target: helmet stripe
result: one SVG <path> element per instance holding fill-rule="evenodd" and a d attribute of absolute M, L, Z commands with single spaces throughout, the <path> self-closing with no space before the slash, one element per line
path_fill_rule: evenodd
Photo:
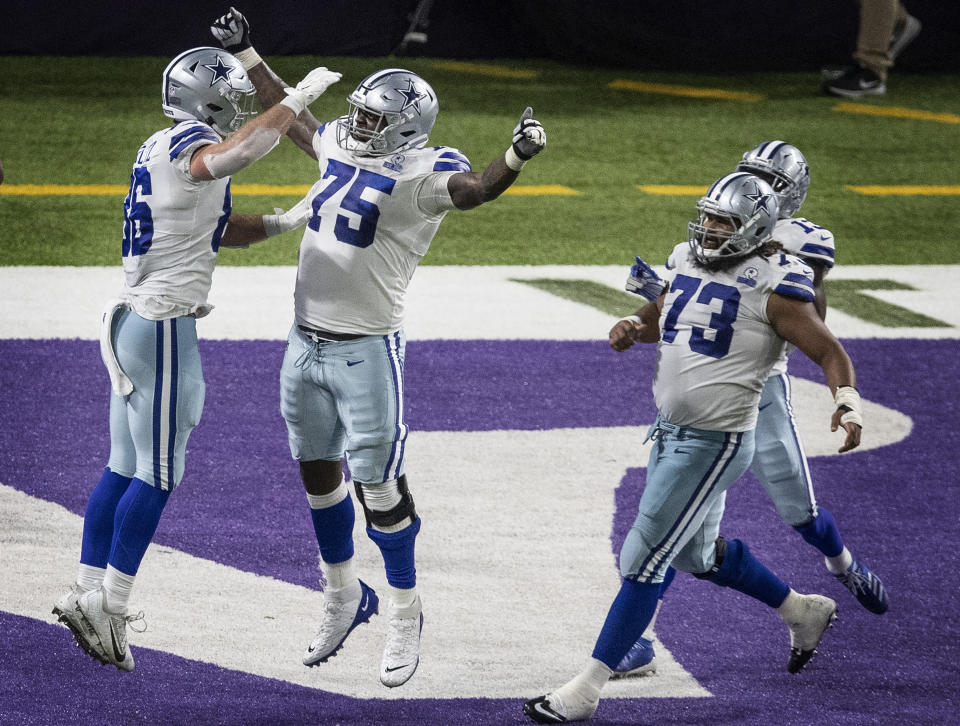
<path fill-rule="evenodd" d="M 745 172 L 734 172 L 718 180 L 714 184 L 710 189 L 707 194 L 708 197 L 717 198 L 721 195 L 726 187 L 735 181 L 745 176 L 751 176 Z M 721 187 L 718 189 L 718 184 Z"/>

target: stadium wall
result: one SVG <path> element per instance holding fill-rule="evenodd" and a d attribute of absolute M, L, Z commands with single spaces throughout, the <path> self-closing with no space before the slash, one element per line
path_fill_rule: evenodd
<path fill-rule="evenodd" d="M 416 54 L 455 59 L 546 58 L 581 64 L 645 70 L 709 71 L 813 71 L 823 64 L 847 59 L 855 41 L 858 14 L 854 0 L 809 0 L 803 3 L 738 0 L 711 3 L 704 0 L 612 0 L 604 1 L 566 0 L 434 0 L 430 13 L 426 44 L 410 46 Z M 103 0 L 92 3 L 63 2 L 26 3 L 21 0 L 0 0 L 5 32 L 0 37 L 0 55 L 107 56 L 173 55 L 188 47 L 210 44 L 207 23 L 239 0 Z M 252 20 L 255 43 L 263 55 L 387 56 L 398 48 L 417 0 L 339 0 L 242 3 L 239 8 Z M 939 72 L 960 70 L 960 3 L 937 0 L 907 0 L 907 8 L 925 24 L 921 37 L 903 55 L 897 65 L 902 70 Z"/>

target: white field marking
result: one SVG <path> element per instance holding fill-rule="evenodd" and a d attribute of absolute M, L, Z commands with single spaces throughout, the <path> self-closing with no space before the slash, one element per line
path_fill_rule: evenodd
<path fill-rule="evenodd" d="M 145 610 L 148 631 L 129 635 L 133 647 L 159 650 L 222 667 L 360 698 L 526 698 L 562 684 L 578 672 L 589 655 L 619 581 L 609 537 L 615 489 L 629 467 L 640 466 L 647 456 L 633 427 L 472 433 L 422 433 L 409 437 L 411 459 L 422 463 L 415 474 L 417 505 L 426 523 L 417 542 L 419 585 L 424 603 L 422 658 L 417 675 L 400 690 L 380 686 L 378 672 L 386 625 L 385 602 L 371 624 L 358 627 L 337 657 L 312 670 L 299 663 L 321 607 L 319 593 L 156 545 L 147 550 L 130 607 Z M 6 585 L 0 592 L 0 609 L 49 622 L 52 603 L 75 573 L 82 519 L 61 507 L 0 484 L 0 572 Z M 702 697 L 710 695 L 660 646 L 657 677 L 613 682 L 605 692 L 611 697 Z M 382 594 L 386 593 L 380 554 L 364 533 L 359 516 L 355 536 L 360 573 Z M 565 465 L 556 466 L 561 451 Z"/>
<path fill-rule="evenodd" d="M 418 540 L 418 574 L 426 611 L 422 663 L 416 676 L 401 689 L 382 689 L 376 675 L 385 628 L 384 613 L 352 634 L 346 648 L 326 665 L 310 670 L 299 663 L 319 609 L 320 595 L 315 591 L 155 545 L 148 550 L 134 593 L 132 608 L 145 610 L 150 630 L 130 635 L 133 645 L 296 684 L 363 698 L 523 698 L 557 686 L 574 675 L 588 656 L 619 582 L 610 540 L 615 491 L 628 468 L 645 466 L 649 453 L 642 427 L 473 432 L 412 432 L 407 445 L 417 504 L 426 524 Z M 83 520 L 62 507 L 0 484 L 0 577 L 8 586 L 0 590 L 1 610 L 49 622 L 53 602 L 75 573 Z M 824 385 L 794 378 L 793 398 L 800 431 L 809 457 L 834 455 L 842 436 L 829 432 L 830 394 Z M 604 691 L 607 697 L 700 697 L 709 695 L 659 642 L 657 677 L 612 681 Z M 864 400 L 864 418 L 870 425 L 861 450 L 892 444 L 910 434 L 911 421 L 898 412 Z M 383 594 L 386 588 L 379 553 L 365 535 L 361 516 L 354 531 L 360 574 Z"/>
<path fill-rule="evenodd" d="M 630 267 L 626 266 L 420 266 L 411 282 L 407 298 L 406 331 L 410 340 L 461 339 L 605 340 L 614 318 L 587 305 L 566 300 L 511 279 L 588 279 L 622 290 Z M 97 339 L 102 305 L 121 288 L 120 267 L 0 267 L 0 338 L 66 338 Z M 285 339 L 293 318 L 293 292 L 296 270 L 292 267 L 220 267 L 215 270 L 210 300 L 218 309 L 198 323 L 198 334 L 205 339 Z M 917 290 L 864 291 L 869 295 L 949 323 L 952 328 L 891 328 L 866 322 L 835 309 L 828 311 L 828 325 L 840 338 L 960 338 L 960 307 L 952 303 L 960 266 L 839 266 L 830 273 L 830 279 L 888 279 L 909 284 Z"/>

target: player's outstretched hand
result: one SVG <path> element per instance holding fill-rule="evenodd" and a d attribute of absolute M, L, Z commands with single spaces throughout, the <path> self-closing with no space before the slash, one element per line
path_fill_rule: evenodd
<path fill-rule="evenodd" d="M 326 67 L 318 67 L 309 72 L 295 88 L 286 87 L 284 90 L 287 96 L 281 103 L 286 105 L 298 115 L 309 105 L 321 95 L 332 85 L 341 79 L 341 73 L 328 70 Z"/>
<path fill-rule="evenodd" d="M 546 136 L 545 131 L 541 123 L 533 118 L 533 109 L 528 106 L 524 111 L 513 133 L 512 147 L 515 154 L 523 161 L 527 161 L 540 152 L 546 146 Z"/>
<path fill-rule="evenodd" d="M 647 263 L 638 256 L 635 256 L 635 263 L 632 267 L 625 286 L 626 291 L 639 295 L 647 300 L 653 302 L 666 291 L 667 285 Z"/>
<path fill-rule="evenodd" d="M 611 329 L 609 333 L 609 343 L 612 349 L 618 352 L 622 352 L 633 346 L 643 333 L 645 326 L 640 320 L 639 316 L 627 316 L 629 317 L 618 320 Z"/>
<path fill-rule="evenodd" d="M 847 385 L 837 387 L 835 394 L 835 402 L 837 406 L 831 418 L 831 431 L 836 431 L 842 426 L 846 433 L 845 442 L 838 451 L 839 454 L 855 448 L 860 445 L 863 419 L 862 414 L 862 403 L 860 395 L 855 387 Z"/>
<path fill-rule="evenodd" d="M 229 12 L 214 21 L 210 27 L 211 33 L 224 49 L 231 53 L 235 53 L 252 47 L 250 36 L 250 25 L 246 18 L 231 6 Z"/>

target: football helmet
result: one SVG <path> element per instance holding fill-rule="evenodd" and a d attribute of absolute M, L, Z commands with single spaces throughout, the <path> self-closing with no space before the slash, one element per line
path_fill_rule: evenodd
<path fill-rule="evenodd" d="M 753 251 L 770 238 L 777 220 L 778 208 L 777 196 L 769 184 L 757 176 L 743 172 L 734 172 L 723 177 L 713 183 L 705 195 L 697 203 L 699 218 L 688 223 L 689 244 L 699 263 L 705 264 L 743 256 Z M 732 228 L 728 230 L 707 225 L 708 218 L 718 219 L 728 224 Z"/>
<path fill-rule="evenodd" d="M 425 80 L 411 71 L 397 68 L 390 68 L 375 72 L 364 79 L 348 97 L 349 113 L 337 120 L 337 142 L 340 147 L 362 156 L 386 156 L 401 150 L 421 147 L 425 144 L 435 122 L 439 108 L 435 92 Z M 362 120 L 357 116 L 361 113 L 369 118 Z"/>
<path fill-rule="evenodd" d="M 795 147 L 783 141 L 776 140 L 763 143 L 744 154 L 736 169 L 757 175 L 769 183 L 779 199 L 779 219 L 791 218 L 797 212 L 805 200 L 810 181 L 809 166 L 803 154 Z"/>
<path fill-rule="evenodd" d="M 184 52 L 172 60 L 163 72 L 162 95 L 163 113 L 177 121 L 197 119 L 211 126 L 219 133 L 224 136 L 240 128 L 245 121 L 254 115 L 255 89 L 241 63 L 231 54 L 221 49 L 210 47 L 199 47 Z"/>

